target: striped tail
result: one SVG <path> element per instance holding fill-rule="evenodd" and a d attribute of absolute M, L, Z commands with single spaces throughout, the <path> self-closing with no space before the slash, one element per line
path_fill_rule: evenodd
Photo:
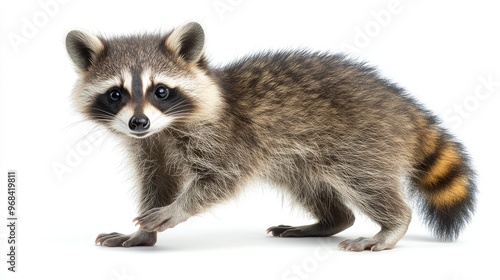
<path fill-rule="evenodd" d="M 423 218 L 436 236 L 445 241 L 455 240 L 471 218 L 475 208 L 476 186 L 474 173 L 470 166 L 469 159 L 461 144 L 454 141 L 452 136 L 448 134 L 434 124 L 429 124 L 423 131 L 422 145 L 420 150 L 421 160 L 414 166 L 415 170 L 411 180 L 420 205 Z"/>

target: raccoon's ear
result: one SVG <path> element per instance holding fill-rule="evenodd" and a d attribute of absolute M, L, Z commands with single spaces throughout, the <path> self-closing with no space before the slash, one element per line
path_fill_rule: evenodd
<path fill-rule="evenodd" d="M 98 57 L 104 50 L 104 45 L 102 41 L 96 36 L 92 34 L 83 31 L 73 30 L 68 33 L 66 39 L 66 45 L 67 51 L 70 57 L 76 66 L 81 70 L 86 71 L 94 63 Z"/>
<path fill-rule="evenodd" d="M 203 54 L 204 43 L 205 37 L 204 31 L 202 27 L 199 23 L 191 22 L 184 25 L 173 30 L 170 35 L 166 38 L 165 43 L 166 48 L 172 52 L 178 57 L 190 64 L 198 62 L 201 58 Z"/>

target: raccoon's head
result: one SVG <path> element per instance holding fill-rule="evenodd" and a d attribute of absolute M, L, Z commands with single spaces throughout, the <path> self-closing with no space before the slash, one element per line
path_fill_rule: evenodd
<path fill-rule="evenodd" d="M 166 34 L 148 34 L 108 38 L 99 37 L 83 31 L 72 31 L 68 33 L 66 40 L 67 51 L 77 68 L 80 78 L 75 87 L 72 98 L 76 107 L 87 117 L 104 125 L 115 132 L 138 138 L 146 137 L 163 130 L 177 122 L 195 122 L 209 119 L 217 115 L 217 109 L 220 103 L 220 90 L 210 77 L 203 54 L 204 38 L 204 31 L 198 23 L 189 23 Z"/>

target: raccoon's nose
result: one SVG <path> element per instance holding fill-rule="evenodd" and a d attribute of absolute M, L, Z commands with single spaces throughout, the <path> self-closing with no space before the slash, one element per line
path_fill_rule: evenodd
<path fill-rule="evenodd" d="M 134 116 L 130 119 L 129 126 L 130 129 L 136 132 L 141 132 L 147 130 L 150 126 L 150 122 L 146 115 L 137 115 L 135 116 Z"/>

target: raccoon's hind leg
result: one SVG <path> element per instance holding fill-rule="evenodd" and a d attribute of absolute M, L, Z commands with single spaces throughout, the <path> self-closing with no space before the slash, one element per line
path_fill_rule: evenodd
<path fill-rule="evenodd" d="M 350 227 L 354 222 L 355 218 L 351 210 L 345 206 L 332 186 L 324 184 L 313 190 L 309 189 L 293 189 L 292 192 L 296 200 L 317 218 L 318 222 L 314 224 L 301 226 L 293 226 L 281 225 L 268 228 L 266 231 L 274 236 L 285 237 L 325 237 L 334 235 Z"/>
<path fill-rule="evenodd" d="M 272 233 L 273 236 L 286 237 L 327 237 L 335 234 L 347 228 L 348 227 L 336 227 L 330 224 L 319 222 L 314 224 L 301 226 L 296 226 L 280 225 L 271 227 L 267 229 L 267 233 Z"/>
<path fill-rule="evenodd" d="M 364 184 L 356 184 L 356 188 L 359 196 L 352 202 L 356 203 L 360 210 L 370 217 L 375 222 L 381 226 L 381 230 L 374 236 L 370 238 L 361 237 L 356 239 L 345 240 L 339 244 L 339 248 L 350 251 L 362 251 L 366 249 L 373 251 L 378 251 L 393 248 L 399 240 L 403 237 L 407 230 L 411 219 L 411 210 L 404 200 L 400 185 L 396 180 L 382 180 L 382 182 L 376 182 L 379 180 L 373 180 Z"/>

